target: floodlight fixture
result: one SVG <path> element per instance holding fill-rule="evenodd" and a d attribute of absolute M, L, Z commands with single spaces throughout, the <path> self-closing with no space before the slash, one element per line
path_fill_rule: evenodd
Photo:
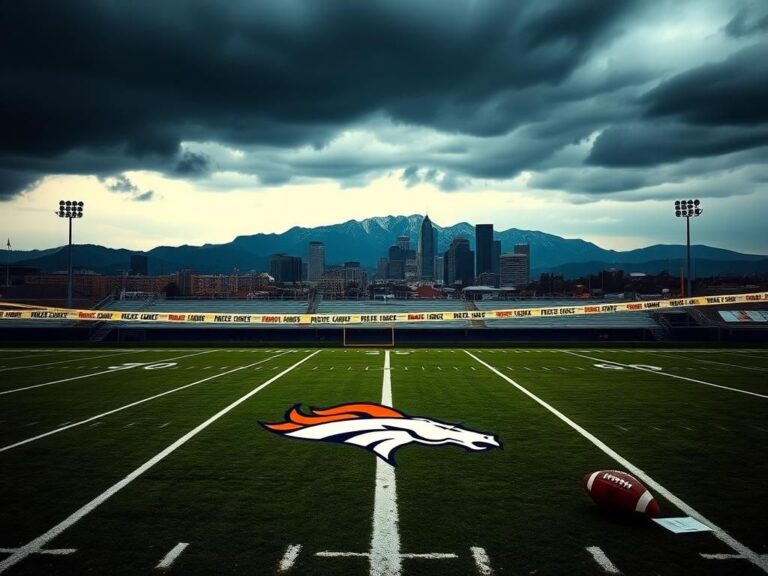
<path fill-rule="evenodd" d="M 701 202 L 699 199 L 684 199 L 682 200 L 676 200 L 674 204 L 676 217 L 682 217 L 686 219 L 686 235 L 687 257 L 687 296 L 692 296 L 692 283 L 691 268 L 690 245 L 690 218 L 701 216 L 704 209 L 700 208 Z"/>
<path fill-rule="evenodd" d="M 75 200 L 59 200 L 58 210 L 54 213 L 61 218 L 67 218 L 69 225 L 68 260 L 68 271 L 67 294 L 67 308 L 72 308 L 72 294 L 73 276 L 72 253 L 72 220 L 75 218 L 83 218 L 84 202 Z"/>

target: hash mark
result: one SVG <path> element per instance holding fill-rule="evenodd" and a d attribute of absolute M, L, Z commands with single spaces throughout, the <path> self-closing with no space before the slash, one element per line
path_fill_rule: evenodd
<path fill-rule="evenodd" d="M 584 548 L 589 552 L 597 563 L 601 566 L 606 573 L 611 574 L 621 574 L 617 567 L 611 562 L 602 550 L 602 549 L 596 546 Z"/>
<path fill-rule="evenodd" d="M 490 560 L 484 548 L 480 547 L 472 547 L 470 548 L 478 573 L 484 576 L 489 576 L 493 574 L 493 571 L 490 565 Z"/>
<path fill-rule="evenodd" d="M 157 564 L 156 569 L 160 569 L 164 570 L 170 568 L 173 563 L 189 544 L 187 543 L 180 542 L 166 554 L 166 556 Z"/>
<path fill-rule="evenodd" d="M 299 553 L 301 549 L 301 544 L 288 545 L 285 553 L 283 557 L 280 561 L 278 568 L 278 572 L 284 572 L 290 570 L 294 565 Z"/>

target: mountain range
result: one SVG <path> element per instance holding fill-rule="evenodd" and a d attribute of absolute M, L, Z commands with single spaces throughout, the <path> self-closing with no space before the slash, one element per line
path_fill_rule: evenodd
<path fill-rule="evenodd" d="M 281 253 L 300 256 L 306 261 L 309 241 L 320 241 L 325 244 L 327 265 L 357 260 L 366 268 L 373 271 L 379 258 L 386 256 L 388 248 L 401 236 L 410 236 L 412 247 L 416 247 L 422 215 L 377 217 L 312 228 L 294 227 L 280 234 L 256 234 L 237 237 L 229 243 L 197 246 L 160 246 L 146 252 L 110 248 L 91 244 L 74 246 L 73 261 L 75 268 L 92 270 L 103 274 L 117 274 L 128 269 L 131 254 L 143 253 L 147 255 L 150 275 L 171 273 L 183 268 L 192 268 L 201 273 L 228 274 L 237 268 L 242 272 L 268 270 L 270 254 Z M 512 228 L 495 232 L 494 237 L 502 243 L 502 253 L 511 252 L 517 242 L 530 244 L 532 278 L 543 272 L 556 271 L 570 278 L 612 267 L 634 272 L 654 273 L 667 270 L 674 274 L 685 262 L 685 245 L 657 245 L 626 251 L 607 250 L 581 239 L 568 239 L 542 232 Z M 768 273 L 768 256 L 747 254 L 704 245 L 693 245 L 692 250 L 696 275 L 737 274 Z M 67 264 L 66 246 L 42 250 L 9 252 L 11 262 L 37 267 L 46 272 L 66 270 Z M 465 222 L 448 227 L 434 226 L 438 231 L 438 252 L 443 253 L 455 237 L 466 236 L 474 250 L 474 227 Z"/>

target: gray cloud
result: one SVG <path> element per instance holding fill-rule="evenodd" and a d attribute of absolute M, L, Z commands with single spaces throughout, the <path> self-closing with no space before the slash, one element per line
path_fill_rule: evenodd
<path fill-rule="evenodd" d="M 730 36 L 739 37 L 748 36 L 759 33 L 768 31 L 768 5 L 764 2 L 752 2 L 740 8 L 735 15 L 728 23 L 725 28 L 725 32 Z"/>
<path fill-rule="evenodd" d="M 200 177 L 208 175 L 212 169 L 211 160 L 207 155 L 193 152 L 186 150 L 180 154 L 180 156 L 174 170 L 174 174 L 184 177 Z"/>
<path fill-rule="evenodd" d="M 448 192 L 466 187 L 470 179 L 503 180 L 527 170 L 536 172 L 531 182 L 544 189 L 558 185 L 573 193 L 606 195 L 684 179 L 684 171 L 641 173 L 645 166 L 687 165 L 689 158 L 718 158 L 765 145 L 768 98 L 765 9 L 762 3 L 732 0 L 715 41 L 729 48 L 719 59 L 697 55 L 686 65 L 631 58 L 615 46 L 637 26 L 661 22 L 668 7 L 662 0 L 616 2 L 612 0 L 543 0 L 533 3 L 424 0 L 375 0 L 364 2 L 295 0 L 211 2 L 207 0 L 117 3 L 41 0 L 7 3 L 0 26 L 0 94 L 0 199 L 8 199 L 48 174 L 92 174 L 104 179 L 129 170 L 155 170 L 176 178 L 195 179 L 197 185 L 215 187 L 218 170 L 249 176 L 253 188 L 312 178 L 335 179 L 345 185 L 362 182 L 367 176 L 402 169 L 406 184 L 431 183 Z M 378 148 L 361 143 L 347 150 L 337 144 L 346 132 L 366 129 Z M 240 150 L 238 158 L 208 151 L 211 143 Z M 678 9 L 694 14 L 699 4 L 681 2 Z M 151 191 L 114 189 L 150 199 Z M 113 186 L 129 186 L 120 175 Z M 747 40 L 755 45 L 736 52 Z"/>
<path fill-rule="evenodd" d="M 153 199 L 155 195 L 155 191 L 149 190 L 138 195 L 133 198 L 133 201 L 141 202 L 145 202 L 149 201 Z"/>

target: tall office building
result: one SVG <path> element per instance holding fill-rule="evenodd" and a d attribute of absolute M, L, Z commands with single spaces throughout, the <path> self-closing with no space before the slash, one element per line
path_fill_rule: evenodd
<path fill-rule="evenodd" d="M 428 215 L 424 219 L 421 225 L 418 244 L 418 275 L 423 280 L 434 280 L 435 235 L 433 227 Z"/>
<path fill-rule="evenodd" d="M 492 250 L 491 273 L 498 275 L 500 274 L 500 267 L 501 245 L 501 241 L 497 240 L 494 240 L 492 246 Z"/>
<path fill-rule="evenodd" d="M 444 255 L 444 264 L 445 284 L 450 286 L 458 283 L 465 287 L 473 284 L 475 275 L 474 265 L 475 261 L 475 254 L 470 248 L 469 241 L 463 237 L 456 237 L 452 242 L 450 246 Z"/>
<path fill-rule="evenodd" d="M 148 276 L 148 256 L 145 254 L 132 254 L 130 257 L 130 273 L 133 275 L 137 275 Z"/>
<path fill-rule="evenodd" d="M 311 241 L 309 244 L 309 258 L 307 274 L 307 279 L 312 282 L 316 282 L 320 280 L 325 269 L 325 248 L 324 243 L 317 241 Z"/>
<path fill-rule="evenodd" d="M 397 244 L 390 247 L 388 252 L 389 260 L 387 277 L 391 279 L 403 279 L 405 276 L 405 263 L 407 250 L 402 249 L 399 244 Z"/>
<path fill-rule="evenodd" d="M 399 236 L 397 239 L 397 245 L 401 250 L 405 251 L 410 250 L 410 237 L 408 236 Z"/>
<path fill-rule="evenodd" d="M 302 273 L 302 260 L 300 257 L 290 256 L 283 254 L 273 254 L 270 259 L 270 274 L 277 283 L 295 283 L 301 281 Z"/>
<path fill-rule="evenodd" d="M 525 263 L 525 267 L 524 284 L 526 285 L 530 283 L 530 268 L 531 264 L 530 249 L 530 245 L 526 243 L 515 244 L 514 251 L 515 254 L 524 255 L 526 256 Z"/>
<path fill-rule="evenodd" d="M 527 254 L 521 253 L 509 253 L 501 255 L 500 272 L 500 280 L 501 286 L 518 288 L 527 286 L 529 283 L 529 259 Z"/>
<path fill-rule="evenodd" d="M 434 259 L 434 281 L 439 284 L 443 284 L 445 280 L 444 271 L 444 256 L 440 255 L 436 255 Z"/>
<path fill-rule="evenodd" d="M 475 244 L 476 250 L 476 273 L 478 276 L 484 273 L 493 271 L 492 263 L 493 241 L 493 224 L 478 224 L 475 228 L 475 232 L 476 240 Z"/>

